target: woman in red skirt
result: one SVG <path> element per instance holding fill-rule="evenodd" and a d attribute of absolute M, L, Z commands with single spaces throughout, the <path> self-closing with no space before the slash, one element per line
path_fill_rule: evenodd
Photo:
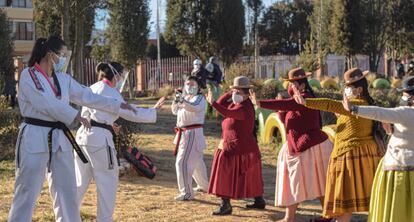
<path fill-rule="evenodd" d="M 250 86 L 248 77 L 241 76 L 235 78 L 232 90 L 223 95 L 215 102 L 211 91 L 208 92 L 207 101 L 225 118 L 222 122 L 222 139 L 218 148 L 215 152 L 213 160 L 208 192 L 222 198 L 222 203 L 218 210 L 214 211 L 212 215 L 227 215 L 232 213 L 232 207 L 230 203 L 230 199 L 256 198 L 254 204 L 245 206 L 249 208 L 264 209 L 266 204 L 263 198 L 263 186 L 261 162 L 261 156 L 257 142 L 255 124 L 255 114 L 254 107 L 249 97 L 249 92 Z"/>

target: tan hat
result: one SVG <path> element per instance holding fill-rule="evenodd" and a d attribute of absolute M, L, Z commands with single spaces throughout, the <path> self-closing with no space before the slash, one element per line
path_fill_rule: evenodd
<path fill-rule="evenodd" d="M 244 76 L 239 76 L 235 78 L 234 77 L 233 85 L 229 87 L 231 88 L 235 88 L 238 89 L 236 88 L 245 89 L 243 88 L 247 89 L 253 87 L 250 84 L 249 78 Z"/>
<path fill-rule="evenodd" d="M 353 68 L 348 70 L 344 73 L 344 84 L 346 85 L 350 85 L 364 78 L 366 78 L 364 77 L 370 73 L 367 71 L 363 72 L 359 69 L 357 68 Z"/>
<path fill-rule="evenodd" d="M 306 73 L 302 68 L 298 67 L 298 68 L 291 69 L 288 73 L 288 78 L 283 80 L 287 81 L 294 81 L 307 78 L 307 77 L 313 75 L 310 73 Z"/>

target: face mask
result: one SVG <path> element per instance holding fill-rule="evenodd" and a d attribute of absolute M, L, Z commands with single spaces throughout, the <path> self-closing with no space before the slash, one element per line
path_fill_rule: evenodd
<path fill-rule="evenodd" d="M 244 99 L 243 96 L 240 95 L 235 92 L 233 92 L 232 95 L 232 100 L 234 104 L 238 104 L 242 102 L 243 102 Z"/>
<path fill-rule="evenodd" d="M 352 99 L 356 98 L 356 97 L 353 92 L 354 90 L 354 88 L 350 87 L 345 87 L 344 92 L 345 95 L 348 99 Z"/>
<path fill-rule="evenodd" d="M 411 98 L 411 96 L 409 96 L 403 95 L 400 100 L 399 102 L 399 106 L 412 106 L 413 104 Z"/>
<path fill-rule="evenodd" d="M 57 58 L 59 58 L 59 59 L 58 63 L 54 64 L 53 67 L 55 72 L 63 72 L 64 66 L 66 61 L 66 57 L 61 56 Z"/>
<path fill-rule="evenodd" d="M 193 69 L 196 70 L 200 69 L 200 65 L 193 65 Z"/>
<path fill-rule="evenodd" d="M 190 95 L 196 95 L 198 92 L 198 87 L 194 86 L 186 85 L 184 87 L 185 92 Z"/>

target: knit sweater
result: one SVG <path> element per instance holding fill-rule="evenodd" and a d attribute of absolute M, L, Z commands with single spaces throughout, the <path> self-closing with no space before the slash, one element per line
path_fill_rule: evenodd
<path fill-rule="evenodd" d="M 413 120 L 414 116 L 414 107 L 407 106 L 403 106 L 395 108 L 384 108 L 372 106 L 359 106 L 357 115 L 363 117 L 387 123 L 394 123 L 394 131 L 390 138 L 385 156 L 383 162 L 383 170 L 400 170 L 407 171 L 405 170 L 414 171 L 414 122 Z"/>
<path fill-rule="evenodd" d="M 306 107 L 335 113 L 340 114 L 337 120 L 337 129 L 335 139 L 334 148 L 331 157 L 335 158 L 353 149 L 366 145 L 377 145 L 372 135 L 373 121 L 371 120 L 359 117 L 353 115 L 349 112 L 344 109 L 341 101 L 334 100 L 322 98 L 311 98 L 306 100 Z M 367 101 L 359 99 L 354 99 L 350 101 L 356 105 L 368 105 Z"/>
<path fill-rule="evenodd" d="M 260 107 L 277 111 L 287 111 L 285 116 L 284 123 L 286 130 L 287 134 L 287 138 L 288 148 L 289 154 L 294 155 L 298 153 L 302 152 L 328 139 L 327 135 L 320 129 L 320 115 L 319 111 L 311 109 L 296 103 L 292 97 L 288 99 L 274 100 L 260 100 Z M 308 93 L 303 93 L 304 98 L 314 98 Z"/>

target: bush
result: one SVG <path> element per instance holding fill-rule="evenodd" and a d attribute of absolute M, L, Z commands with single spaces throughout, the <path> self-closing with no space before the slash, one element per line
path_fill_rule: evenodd
<path fill-rule="evenodd" d="M 7 159 L 14 159 L 14 149 L 18 134 L 19 130 L 19 125 L 21 121 L 21 116 L 19 111 L 15 109 L 8 109 L 8 104 L 5 97 L 1 96 L 0 99 L 0 148 L 1 146 L 0 153 L 0 161 Z"/>
<path fill-rule="evenodd" d="M 166 96 L 166 97 L 173 94 L 174 93 L 174 89 L 171 85 L 167 85 L 165 86 L 164 86 L 158 90 L 156 96 L 161 97 Z"/>
<path fill-rule="evenodd" d="M 233 83 L 234 78 L 238 76 L 245 76 L 249 78 L 252 82 L 253 85 L 254 83 L 254 64 L 252 63 L 233 63 L 228 69 L 225 74 L 225 82 L 222 87 L 223 91 L 227 91 L 229 88 Z"/>
<path fill-rule="evenodd" d="M 390 88 L 390 84 L 388 80 L 383 78 L 379 78 L 375 79 L 372 83 L 372 88 L 377 89 L 388 89 Z"/>

